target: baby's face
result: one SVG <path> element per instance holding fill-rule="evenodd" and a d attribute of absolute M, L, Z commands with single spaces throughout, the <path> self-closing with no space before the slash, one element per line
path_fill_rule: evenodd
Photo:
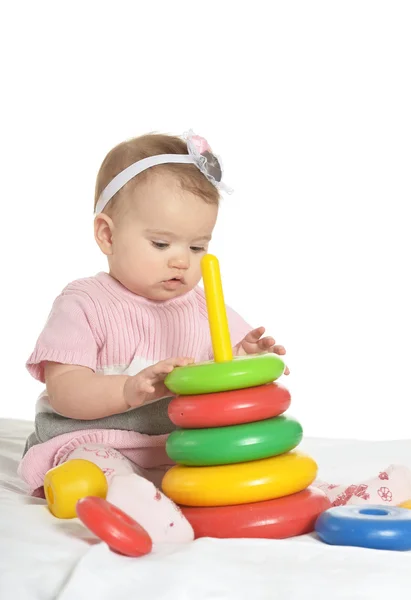
<path fill-rule="evenodd" d="M 171 175 L 162 175 L 149 178 L 138 187 L 138 200 L 115 222 L 112 238 L 112 253 L 109 257 L 110 274 L 131 291 L 152 300 L 165 300 L 185 294 L 196 286 L 201 278 L 201 259 L 207 251 L 209 242 L 217 219 L 218 207 L 207 203 L 192 193 L 182 190 L 177 180 Z"/>

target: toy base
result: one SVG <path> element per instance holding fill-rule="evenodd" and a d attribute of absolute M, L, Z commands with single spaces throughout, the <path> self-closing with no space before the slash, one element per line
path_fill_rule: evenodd
<path fill-rule="evenodd" d="M 257 538 L 282 539 L 302 535 L 313 531 L 316 520 L 321 513 L 330 508 L 331 504 L 323 491 L 313 488 L 309 488 L 290 496 L 267 501 L 241 505 L 199 508 L 195 507 L 181 507 L 182 512 L 194 529 L 195 538 L 207 537 L 218 538 Z"/>

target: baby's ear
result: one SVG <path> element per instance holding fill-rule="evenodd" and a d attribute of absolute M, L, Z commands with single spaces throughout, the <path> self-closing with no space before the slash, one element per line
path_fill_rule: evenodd
<path fill-rule="evenodd" d="M 108 215 L 101 213 L 96 215 L 94 221 L 94 236 L 97 243 L 102 252 L 106 255 L 111 255 L 113 252 L 112 241 L 112 237 L 114 226 L 112 219 Z"/>

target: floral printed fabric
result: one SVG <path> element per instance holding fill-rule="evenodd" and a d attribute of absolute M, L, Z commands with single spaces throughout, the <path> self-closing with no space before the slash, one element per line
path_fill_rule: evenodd
<path fill-rule="evenodd" d="M 313 485 L 326 493 L 333 506 L 360 504 L 369 504 L 390 505 L 394 506 L 411 499 L 411 470 L 404 466 L 398 465 L 390 465 L 389 467 L 379 472 L 375 477 L 365 481 L 349 484 L 335 484 L 317 480 Z"/>

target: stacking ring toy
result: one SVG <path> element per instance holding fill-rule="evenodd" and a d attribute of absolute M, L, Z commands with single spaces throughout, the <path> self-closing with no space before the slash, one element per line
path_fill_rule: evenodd
<path fill-rule="evenodd" d="M 178 504 L 188 506 L 221 506 L 257 502 L 290 495 L 303 490 L 313 482 L 317 473 L 317 465 L 313 459 L 295 450 L 286 454 L 256 461 L 230 465 L 224 465 L 205 467 L 195 467 L 176 465 L 167 471 L 162 481 L 162 487 L 165 494 Z"/>
<path fill-rule="evenodd" d="M 102 498 L 106 498 L 108 487 L 107 480 L 102 470 L 96 465 L 90 461 L 82 459 L 73 459 L 59 465 L 49 470 L 45 475 L 43 484 L 45 496 L 47 501 L 50 512 L 56 517 L 62 519 L 71 519 L 76 517 L 76 506 L 78 501 L 87 496 L 97 496 Z"/>
<path fill-rule="evenodd" d="M 138 557 L 150 553 L 152 549 L 152 540 L 146 530 L 130 517 L 118 508 L 103 498 L 89 496 L 83 499 L 78 502 L 76 507 L 77 515 L 87 528 L 110 547 L 115 552 L 131 557 Z"/>
<path fill-rule="evenodd" d="M 182 395 L 205 394 L 252 387 L 271 383 L 282 375 L 285 369 L 285 364 L 279 356 L 273 353 L 257 354 L 237 357 L 225 362 L 217 362 L 209 361 L 175 368 L 165 379 L 165 386 L 174 393 Z"/>
<path fill-rule="evenodd" d="M 257 460 L 279 455 L 289 451 L 296 447 L 302 440 L 303 431 L 299 422 L 291 417 L 280 416 L 257 422 L 217 428 L 182 430 L 175 431 L 170 434 L 166 443 L 166 452 L 173 461 L 180 464 L 195 466 L 223 465 Z"/>
<path fill-rule="evenodd" d="M 380 505 L 370 505 L 366 507 L 350 506 L 333 507 L 321 514 L 315 523 L 315 530 L 322 541 L 328 544 L 344 546 L 357 546 L 367 548 L 386 550 L 400 550 L 404 551 L 411 550 L 411 513 L 408 509 L 396 507 L 384 507 Z"/>
<path fill-rule="evenodd" d="M 313 531 L 316 520 L 321 513 L 331 507 L 331 502 L 323 491 L 313 488 L 310 488 L 287 497 L 242 505 L 210 507 L 182 507 L 182 512 L 193 527 L 195 538 L 207 537 L 220 538 L 261 538 L 282 539 L 305 534 Z"/>
<path fill-rule="evenodd" d="M 258 421 L 277 416 L 283 413 L 289 408 L 291 401 L 291 396 L 288 390 L 278 382 L 260 386 L 237 390 L 204 395 L 186 396 L 177 396 L 170 403 L 168 407 L 168 414 L 170 419 L 175 425 L 185 428 L 197 428 L 218 427 Z"/>

